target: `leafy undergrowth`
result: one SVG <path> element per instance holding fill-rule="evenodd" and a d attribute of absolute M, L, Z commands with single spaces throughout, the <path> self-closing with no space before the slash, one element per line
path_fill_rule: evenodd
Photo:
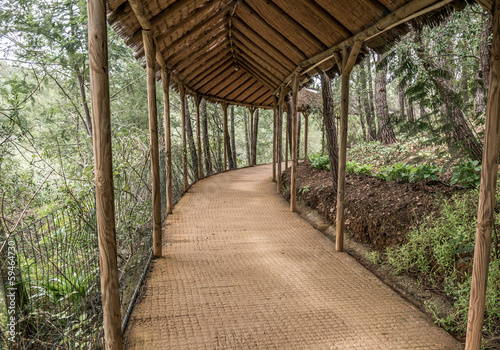
<path fill-rule="evenodd" d="M 413 164 L 404 159 L 405 153 L 387 152 L 384 159 L 380 154 L 380 146 L 369 151 L 364 147 L 364 161 L 348 158 L 345 205 L 346 211 L 346 230 L 351 237 L 360 242 L 370 244 L 375 250 L 370 259 L 373 263 L 388 265 L 395 274 L 405 274 L 413 277 L 425 288 L 447 297 L 454 305 L 453 312 L 444 312 L 440 306 L 430 303 L 426 305 L 438 324 L 463 340 L 466 330 L 471 279 L 478 196 L 477 186 L 479 181 L 478 163 L 460 160 L 449 166 L 449 171 L 442 170 L 442 165 L 425 165 Z M 332 178 L 329 171 L 314 168 L 329 169 L 327 157 L 315 156 L 310 160 L 299 164 L 297 171 L 298 199 L 334 224 L 336 213 L 336 194 L 332 189 Z M 489 275 L 484 330 L 484 349 L 500 349 L 500 278 L 499 239 L 494 231 L 492 255 Z M 463 187 L 447 186 L 435 179 L 443 177 L 443 173 L 448 174 L 448 183 L 457 183 Z M 290 176 L 289 170 L 283 174 L 284 193 L 286 197 Z M 366 160 L 378 158 L 376 165 L 370 164 Z M 394 159 L 396 163 L 388 164 L 386 159 Z M 500 220 L 500 215 L 496 215 L 496 221 Z M 496 203 L 500 203 L 499 195 Z"/>

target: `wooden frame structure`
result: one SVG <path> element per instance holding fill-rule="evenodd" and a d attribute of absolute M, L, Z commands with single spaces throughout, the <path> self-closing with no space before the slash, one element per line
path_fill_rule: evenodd
<path fill-rule="evenodd" d="M 337 203 L 337 251 L 343 251 L 345 177 L 349 76 L 354 65 L 361 59 L 366 47 L 377 50 L 409 31 L 406 22 L 417 21 L 420 16 L 435 16 L 444 10 L 463 9 L 465 0 L 361 0 L 351 1 L 301 0 L 292 1 L 280 0 L 167 0 L 161 1 L 139 0 L 88 0 L 89 52 L 94 145 L 96 199 L 102 298 L 106 349 L 122 349 L 123 345 L 120 323 L 119 295 L 113 189 L 106 18 L 113 28 L 135 52 L 136 57 L 144 62 L 147 70 L 153 204 L 153 251 L 155 256 L 161 256 L 161 224 L 159 176 L 159 158 L 155 78 L 161 78 L 163 84 L 167 188 L 167 213 L 172 213 L 169 86 L 177 86 L 181 99 L 183 173 L 184 192 L 188 190 L 185 124 L 185 93 L 195 96 L 199 179 L 203 177 L 201 165 L 201 145 L 199 131 L 199 102 L 201 98 L 222 104 L 224 125 L 224 170 L 227 170 L 227 104 L 238 104 L 249 108 L 252 127 L 255 108 L 274 108 L 273 139 L 273 175 L 281 191 L 282 125 L 284 96 L 292 92 L 291 125 L 291 188 L 290 209 L 294 211 L 296 206 L 297 128 L 297 94 L 300 86 L 319 71 L 337 72 L 342 75 L 339 172 Z M 476 0 L 494 15 L 494 29 L 491 72 L 479 206 L 476 245 L 466 350 L 480 350 L 491 235 L 500 139 L 500 91 L 498 84 L 500 69 L 500 0 Z M 288 141 L 285 146 L 288 167 Z"/>

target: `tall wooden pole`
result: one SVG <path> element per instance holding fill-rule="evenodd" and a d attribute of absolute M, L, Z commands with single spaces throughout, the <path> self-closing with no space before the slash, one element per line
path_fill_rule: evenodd
<path fill-rule="evenodd" d="M 500 14 L 500 0 L 496 0 L 494 8 L 493 35 L 491 57 L 490 82 L 488 94 L 488 100 L 486 112 L 486 124 L 481 176 L 480 192 L 478 208 L 478 215 L 476 231 L 476 242 L 474 252 L 472 279 L 465 350 L 480 350 L 485 308 L 485 303 L 492 235 L 492 228 L 494 221 L 495 195 L 498 169 L 498 164 L 500 140 Z"/>
<path fill-rule="evenodd" d="M 254 132 L 253 128 L 254 122 L 253 123 L 255 108 L 253 107 L 248 107 L 248 108 L 250 115 L 250 164 L 248 165 L 253 166 L 254 164 L 253 165 L 254 154 L 253 156 L 254 150 Z"/>
<path fill-rule="evenodd" d="M 278 158 L 277 161 L 278 165 L 277 176 L 277 193 L 281 193 L 281 185 L 282 167 L 282 163 L 283 155 L 282 148 L 283 116 L 283 102 L 284 98 L 283 89 L 282 87 L 280 90 L 278 102 L 278 128 L 277 137 L 278 135 L 277 144 L 277 154 Z"/>
<path fill-rule="evenodd" d="M 179 85 L 179 89 L 181 104 L 181 130 L 182 150 L 182 154 L 183 176 L 183 186 L 184 192 L 187 192 L 189 188 L 188 179 L 187 151 L 186 138 L 186 119 L 185 121 L 186 115 L 185 94 L 185 90 L 183 85 Z"/>
<path fill-rule="evenodd" d="M 349 77 L 356 60 L 362 44 L 361 42 L 356 42 L 349 54 L 347 47 L 343 49 L 341 61 L 342 68 L 341 69 L 342 74 L 341 91 L 340 128 L 339 164 L 338 175 L 337 206 L 336 231 L 336 250 L 342 252 L 343 250 L 344 233 L 345 229 L 344 206 L 345 193 L 346 173 L 346 156 L 347 134 L 348 119 L 349 99 Z"/>
<path fill-rule="evenodd" d="M 158 134 L 157 109 L 156 102 L 156 88 L 155 75 L 156 51 L 151 30 L 143 30 L 142 32 L 146 59 L 147 83 L 148 110 L 150 141 L 151 167 L 152 194 L 153 210 L 153 255 L 158 257 L 162 255 L 161 214 L 161 201 L 160 182 L 159 159 Z"/>
<path fill-rule="evenodd" d="M 121 326 L 119 280 L 118 275 L 116 237 L 112 156 L 110 110 L 107 40 L 106 5 L 105 0 L 88 0 L 88 36 L 91 98 L 92 114 L 96 207 L 99 253 L 101 292 L 105 346 L 107 350 L 121 350 L 123 345 Z"/>
<path fill-rule="evenodd" d="M 276 161 L 277 157 L 276 153 L 277 145 L 277 125 L 276 127 L 277 121 L 277 104 L 275 100 L 274 102 L 273 115 L 273 162 L 272 179 L 275 183 L 276 181 Z"/>
<path fill-rule="evenodd" d="M 292 125 L 291 146 L 291 158 L 292 162 L 291 167 L 291 180 L 290 203 L 290 210 L 295 213 L 296 209 L 296 193 L 297 161 L 297 146 L 298 140 L 297 129 L 297 118 L 298 120 L 297 111 L 298 107 L 297 104 L 297 100 L 298 86 L 299 82 L 298 75 L 294 75 L 291 82 L 292 86 Z"/>
<path fill-rule="evenodd" d="M 289 144 L 289 124 L 290 116 L 289 118 L 290 111 L 287 107 L 287 115 L 285 127 L 285 172 L 288 168 L 289 162 L 288 163 Z"/>
<path fill-rule="evenodd" d="M 198 163 L 198 178 L 200 181 L 203 177 L 202 160 L 201 138 L 200 119 L 200 99 L 198 95 L 195 95 L 194 98 L 195 98 L 196 110 L 196 117 L 197 139 L 197 147 L 198 155 L 197 159 Z"/>
<path fill-rule="evenodd" d="M 227 144 L 228 134 L 228 124 L 227 107 L 228 107 L 227 103 L 221 103 L 221 104 L 223 111 L 223 139 L 224 159 L 224 164 L 223 168 L 225 172 L 227 170 L 228 154 Z"/>
<path fill-rule="evenodd" d="M 172 171 L 171 148 L 171 130 L 170 109 L 169 96 L 170 74 L 165 67 L 161 67 L 161 75 L 163 91 L 164 104 L 165 144 L 165 159 L 166 165 L 165 169 L 166 173 L 166 213 L 171 214 L 173 209 L 172 188 Z"/>
<path fill-rule="evenodd" d="M 309 114 L 306 112 L 303 113 L 304 117 L 304 159 L 307 160 L 308 158 L 308 120 Z"/>

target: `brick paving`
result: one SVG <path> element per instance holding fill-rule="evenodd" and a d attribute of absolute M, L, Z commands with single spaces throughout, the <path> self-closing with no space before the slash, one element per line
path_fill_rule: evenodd
<path fill-rule="evenodd" d="M 417 309 L 400 297 L 347 254 L 336 252 L 333 243 L 296 214 L 289 212 L 289 205 L 275 190 L 275 184 L 270 181 L 271 167 L 267 165 L 219 174 L 199 182 L 177 203 L 164 228 L 164 257 L 156 260 L 147 278 L 142 295 L 132 314 L 126 336 L 127 349 L 336 349 L 383 350 L 426 349 L 433 350 L 464 349 L 455 339 L 432 323 Z"/>

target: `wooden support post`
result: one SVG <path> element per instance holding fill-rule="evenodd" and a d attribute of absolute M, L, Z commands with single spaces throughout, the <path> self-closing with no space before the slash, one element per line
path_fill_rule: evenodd
<path fill-rule="evenodd" d="M 253 121 L 255 109 L 254 107 L 248 107 L 248 109 L 250 113 L 250 162 L 249 166 L 253 166 L 254 165 L 253 162 L 254 155 L 253 154 L 254 146 L 253 144 L 254 140 L 254 136 L 253 127 L 254 123 Z"/>
<path fill-rule="evenodd" d="M 185 122 L 186 115 L 185 110 L 186 112 L 185 97 L 185 90 L 184 86 L 179 84 L 179 91 L 181 103 L 181 131 L 182 151 L 182 155 L 183 177 L 183 188 L 184 192 L 187 192 L 189 188 L 188 179 L 187 151 L 186 136 L 186 120 Z"/>
<path fill-rule="evenodd" d="M 500 0 L 496 0 L 494 8 L 493 31 L 491 58 L 490 80 L 488 94 L 488 100 L 486 112 L 486 124 L 482 165 L 477 225 L 476 230 L 476 242 L 474 252 L 472 279 L 465 350 L 480 350 L 485 307 L 485 301 L 490 257 L 491 253 L 492 229 L 494 221 L 495 198 L 497 177 L 500 140 L 500 14 Z"/>
<path fill-rule="evenodd" d="M 171 214 L 173 209 L 172 188 L 172 171 L 171 148 L 171 130 L 170 109 L 169 96 L 170 74 L 166 68 L 167 67 L 161 67 L 161 75 L 163 91 L 164 105 L 164 122 L 165 126 L 164 129 L 165 137 L 165 161 L 166 165 L 165 169 L 166 173 L 166 213 Z"/>
<path fill-rule="evenodd" d="M 285 127 L 285 172 L 288 168 L 289 162 L 288 163 L 289 145 L 289 119 L 290 121 L 289 114 L 290 112 L 287 108 L 287 115 Z"/>
<path fill-rule="evenodd" d="M 119 281 L 118 276 L 114 196 L 111 133 L 109 85 L 107 43 L 106 6 L 105 0 L 88 0 L 88 39 L 92 114 L 96 209 L 98 237 L 102 309 L 105 344 L 106 350 L 123 350 L 123 342 L 121 328 L 120 301 Z"/>
<path fill-rule="evenodd" d="M 306 112 L 303 113 L 304 117 L 304 160 L 307 160 L 308 158 L 308 120 L 309 114 Z"/>
<path fill-rule="evenodd" d="M 277 144 L 277 151 L 278 157 L 277 161 L 278 165 L 277 178 L 277 193 L 281 193 L 281 185 L 282 167 L 282 163 L 283 155 L 282 148 L 283 116 L 283 102 L 284 98 L 283 89 L 282 87 L 280 90 L 278 102 L 278 128 L 277 137 L 278 135 Z"/>
<path fill-rule="evenodd" d="M 221 104 L 223 111 L 223 140 L 224 160 L 224 164 L 223 168 L 225 172 L 227 170 L 228 156 L 227 142 L 228 134 L 228 119 L 227 110 L 228 106 L 227 103 L 221 103 Z"/>
<path fill-rule="evenodd" d="M 297 99 L 299 79 L 298 75 L 294 75 L 291 82 L 292 86 L 292 123 L 291 144 L 291 158 L 292 162 L 291 167 L 291 177 L 290 206 L 290 210 L 294 213 L 296 210 L 296 193 L 297 161 L 297 146 L 298 142 L 297 127 L 298 118 L 297 113 L 298 106 L 297 105 Z"/>
<path fill-rule="evenodd" d="M 277 131 L 277 126 L 276 128 L 277 120 L 277 105 L 276 101 L 274 101 L 273 114 L 273 162 L 272 177 L 272 181 L 276 183 L 276 163 L 277 155 L 276 157 Z"/>
<path fill-rule="evenodd" d="M 341 103 L 340 116 L 340 135 L 339 160 L 338 179 L 337 202 L 336 235 L 336 250 L 342 253 L 343 249 L 344 233 L 345 229 L 344 206 L 345 193 L 346 173 L 346 157 L 347 135 L 349 100 L 349 77 L 362 45 L 362 42 L 356 42 L 349 53 L 347 48 L 343 48 L 342 61 Z"/>
<path fill-rule="evenodd" d="M 158 129 L 157 115 L 156 96 L 156 88 L 155 75 L 156 51 L 151 30 L 143 30 L 142 33 L 146 59 L 147 83 L 148 110 L 150 141 L 151 169 L 152 192 L 153 210 L 153 255 L 157 257 L 162 256 L 161 208 L 160 178 L 159 165 Z"/>
<path fill-rule="evenodd" d="M 198 178 L 200 181 L 203 177 L 202 160 L 201 138 L 200 121 L 200 111 L 199 107 L 200 103 L 201 100 L 197 94 L 194 95 L 194 96 L 196 107 L 196 117 L 197 139 L 197 147 L 198 155 L 197 159 L 198 163 Z"/>

